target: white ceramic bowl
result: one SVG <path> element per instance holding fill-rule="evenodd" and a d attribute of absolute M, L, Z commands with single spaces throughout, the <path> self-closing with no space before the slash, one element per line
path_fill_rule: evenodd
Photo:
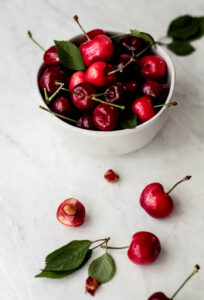
<path fill-rule="evenodd" d="M 136 128 L 105 132 L 101 131 L 94 131 L 82 129 L 73 126 L 50 114 L 42 112 L 48 119 L 50 127 L 51 124 L 63 140 L 63 143 L 77 150 L 96 155 L 120 155 L 132 152 L 145 146 L 158 134 L 165 124 L 168 114 L 172 110 L 164 106 L 153 118 L 146 122 L 137 126 Z M 166 61 L 168 72 L 168 83 L 170 88 L 166 103 L 170 102 L 173 93 L 175 82 L 175 72 L 173 64 L 169 56 L 159 45 L 152 47 L 153 52 L 164 59 Z M 40 105 L 47 107 L 39 91 L 39 87 L 37 87 L 39 102 L 40 100 Z"/>

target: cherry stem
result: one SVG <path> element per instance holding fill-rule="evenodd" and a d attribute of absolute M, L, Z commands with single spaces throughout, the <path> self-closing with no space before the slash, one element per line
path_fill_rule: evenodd
<path fill-rule="evenodd" d="M 200 268 L 199 265 L 196 265 L 194 268 L 193 272 L 191 273 L 181 285 L 173 295 L 171 298 L 171 300 L 173 300 L 180 291 L 192 277 L 198 272 Z"/>
<path fill-rule="evenodd" d="M 107 244 L 110 239 L 110 237 L 106 238 L 105 238 L 103 242 L 91 249 L 92 250 L 96 249 L 96 248 L 100 247 L 104 244 L 106 244 L 107 246 Z M 105 248 L 106 248 L 106 247 L 105 246 Z"/>
<path fill-rule="evenodd" d="M 62 89 L 64 85 L 64 83 L 60 83 L 60 85 L 58 89 L 47 99 L 46 103 L 48 103 L 49 104 L 54 97 L 58 94 L 61 89 L 62 91 Z M 46 96 L 45 97 L 46 99 Z"/>
<path fill-rule="evenodd" d="M 42 89 L 44 90 L 45 101 L 48 105 L 49 101 L 49 100 L 46 88 Z"/>
<path fill-rule="evenodd" d="M 60 88 L 64 91 L 66 91 L 70 93 L 76 94 L 82 96 L 82 94 L 66 88 L 61 87 L 63 88 Z M 62 85 L 62 83 L 60 82 L 55 82 L 55 85 Z"/>
<path fill-rule="evenodd" d="M 104 101 L 93 96 L 90 98 L 93 100 L 101 103 L 104 104 L 114 107 L 118 108 L 122 110 L 125 110 L 125 106 L 123 106 L 112 103 Z"/>
<path fill-rule="evenodd" d="M 39 108 L 40 108 L 48 112 L 49 112 L 49 113 L 61 118 L 69 121 L 74 123 L 78 123 L 79 122 L 75 120 L 65 116 L 52 111 L 40 105 Z"/>
<path fill-rule="evenodd" d="M 150 44 L 142 50 L 137 54 L 136 53 L 136 57 L 137 57 L 141 56 L 145 51 L 146 53 L 146 49 L 147 50 L 153 46 L 153 45 L 157 44 L 157 41 L 154 42 Z"/>
<path fill-rule="evenodd" d="M 129 34 L 124 34 L 126 33 L 122 34 L 110 36 L 110 39 L 113 39 L 118 38 L 124 36 L 131 35 Z"/>
<path fill-rule="evenodd" d="M 102 245 L 101 248 L 113 249 L 117 250 L 121 249 L 125 249 L 129 248 L 129 246 L 119 247 L 106 246 Z"/>
<path fill-rule="evenodd" d="M 175 106 L 179 104 L 176 102 L 171 102 L 169 103 L 164 104 L 156 105 L 153 107 L 157 108 L 165 106 L 170 107 L 171 106 Z"/>
<path fill-rule="evenodd" d="M 32 34 L 28 29 L 27 35 L 28 33 L 28 36 L 40 49 L 45 52 L 46 50 L 33 38 Z"/>
<path fill-rule="evenodd" d="M 168 194 L 169 194 L 173 191 L 176 186 L 183 182 L 187 180 L 190 180 L 192 176 L 187 176 L 185 177 L 174 185 L 167 193 Z"/>
<path fill-rule="evenodd" d="M 107 239 L 105 238 L 101 239 L 100 239 L 93 241 L 92 240 L 92 244 L 97 242 L 104 241 Z"/>
<path fill-rule="evenodd" d="M 73 18 L 80 28 L 86 37 L 88 41 L 91 41 L 90 37 L 88 35 L 82 26 L 79 21 L 79 18 L 76 14 Z"/>

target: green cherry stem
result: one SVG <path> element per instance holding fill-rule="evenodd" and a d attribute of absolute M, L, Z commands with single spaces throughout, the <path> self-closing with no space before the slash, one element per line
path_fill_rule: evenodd
<path fill-rule="evenodd" d="M 171 102 L 169 103 L 156 105 L 153 107 L 157 108 L 165 106 L 170 107 L 171 106 L 175 106 L 179 103 L 175 102 Z"/>
<path fill-rule="evenodd" d="M 79 122 L 75 120 L 68 117 L 54 112 L 40 105 L 39 108 L 40 108 L 45 111 L 49 112 L 49 113 L 61 118 L 64 119 L 73 123 L 77 123 Z"/>
<path fill-rule="evenodd" d="M 109 237 L 105 239 L 104 240 L 104 241 L 98 245 L 92 248 L 91 250 L 95 250 L 96 248 L 100 247 L 105 244 L 107 245 L 107 244 L 110 239 L 110 237 Z M 105 246 L 105 248 L 106 248 L 106 247 Z"/>
<path fill-rule="evenodd" d="M 28 29 L 27 35 L 28 33 L 28 36 L 40 49 L 45 52 L 46 50 L 33 38 L 32 34 Z"/>
<path fill-rule="evenodd" d="M 194 268 L 193 272 L 189 275 L 186 279 L 176 291 L 170 299 L 173 300 L 180 291 L 193 276 L 198 272 L 200 268 L 199 265 L 196 265 Z"/>
<path fill-rule="evenodd" d="M 176 183 L 167 193 L 168 194 L 169 194 L 174 190 L 176 186 L 185 181 L 190 180 L 192 176 L 187 176 L 185 177 L 181 180 Z"/>
<path fill-rule="evenodd" d="M 62 83 L 58 86 L 60 87 L 47 99 L 47 103 L 50 103 L 53 98 L 58 94 L 61 89 L 62 91 L 62 89 L 64 85 L 64 83 Z"/>
<path fill-rule="evenodd" d="M 79 18 L 76 14 L 73 18 L 80 28 L 86 37 L 88 41 L 91 41 L 90 37 L 88 35 L 82 26 L 79 21 Z"/>
<path fill-rule="evenodd" d="M 49 104 L 49 100 L 46 88 L 43 89 L 44 93 L 45 101 L 48 105 Z"/>
<path fill-rule="evenodd" d="M 103 245 L 102 244 L 101 248 L 113 249 L 117 250 L 121 249 L 125 249 L 129 248 L 129 246 L 117 247 L 107 246 L 107 247 Z"/>

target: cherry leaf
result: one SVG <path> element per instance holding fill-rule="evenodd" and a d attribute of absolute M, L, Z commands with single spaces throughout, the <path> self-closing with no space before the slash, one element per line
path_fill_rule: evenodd
<path fill-rule="evenodd" d="M 190 54 L 195 51 L 195 48 L 187 41 L 173 41 L 172 43 L 168 44 L 168 49 L 169 49 L 177 55 L 182 56 L 186 56 Z"/>
<path fill-rule="evenodd" d="M 89 267 L 88 273 L 89 275 L 90 276 L 98 280 L 101 284 L 104 283 L 109 282 L 107 281 L 111 280 L 115 273 L 116 269 L 116 268 L 114 260 L 111 255 L 106 252 L 105 254 L 99 257 L 93 261 Z"/>
<path fill-rule="evenodd" d="M 173 20 L 170 24 L 168 28 L 167 34 L 168 36 L 174 38 L 172 39 L 186 40 L 192 37 L 199 32 L 200 24 L 200 23 L 197 17 L 193 17 L 189 15 L 183 15 L 185 16 L 181 16 Z"/>
<path fill-rule="evenodd" d="M 137 116 L 134 114 L 130 114 L 126 116 L 125 115 L 125 119 L 124 117 L 120 122 L 120 124 L 121 128 L 125 129 L 129 129 L 134 128 L 137 126 Z"/>
<path fill-rule="evenodd" d="M 147 42 L 147 43 L 152 44 L 155 42 L 153 37 L 149 34 L 144 32 L 141 32 L 135 29 L 131 29 L 130 31 L 131 35 L 135 36 L 142 39 Z"/>

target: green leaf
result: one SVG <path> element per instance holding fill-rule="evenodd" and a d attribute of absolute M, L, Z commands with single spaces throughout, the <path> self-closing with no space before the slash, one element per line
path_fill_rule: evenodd
<path fill-rule="evenodd" d="M 58 41 L 54 40 L 55 43 L 57 51 L 60 61 L 66 68 L 74 70 L 85 70 L 85 66 L 80 52 L 77 46 L 71 42 L 69 41 Z"/>
<path fill-rule="evenodd" d="M 180 56 L 185 56 L 190 54 L 195 51 L 195 48 L 187 41 L 173 41 L 172 43 L 168 44 L 168 49 L 169 49 L 176 54 Z"/>
<path fill-rule="evenodd" d="M 87 240 L 75 240 L 77 241 L 73 241 L 66 245 L 58 249 L 50 254 L 46 257 L 46 266 L 44 270 L 45 271 L 69 271 L 75 269 L 80 266 L 88 252 L 89 248 L 92 243 L 91 241 Z"/>
<path fill-rule="evenodd" d="M 153 37 L 149 34 L 144 32 L 141 32 L 135 29 L 131 29 L 130 31 L 131 35 L 135 36 L 142 39 L 146 41 L 147 43 L 152 44 L 155 42 Z"/>
<path fill-rule="evenodd" d="M 104 283 L 109 281 L 110 280 L 111 280 L 115 273 L 116 269 L 115 263 L 111 255 L 109 255 L 106 251 L 106 253 L 95 260 L 93 261 L 89 267 L 88 273 L 89 275 L 90 276 L 96 279 L 101 283 Z"/>
<path fill-rule="evenodd" d="M 200 23 L 198 19 L 198 18 L 190 16 L 191 15 L 183 15 L 185 16 L 181 16 L 173 20 L 170 24 L 168 28 L 167 35 L 172 38 L 182 40 L 186 40 L 192 37 L 196 34 L 198 33 L 200 27 Z"/>
<path fill-rule="evenodd" d="M 120 121 L 120 125 L 123 129 L 127 129 L 134 128 L 137 126 L 137 116 L 134 114 L 130 114 L 126 116 L 125 117 L 125 118 Z"/>
<path fill-rule="evenodd" d="M 90 258 L 92 254 L 92 251 L 93 250 L 89 249 L 84 259 L 80 265 L 76 268 L 72 270 L 66 271 L 51 271 L 41 270 L 43 271 L 35 276 L 37 278 L 39 278 L 44 277 L 56 279 L 62 278 L 68 276 L 82 268 L 87 262 Z"/>

